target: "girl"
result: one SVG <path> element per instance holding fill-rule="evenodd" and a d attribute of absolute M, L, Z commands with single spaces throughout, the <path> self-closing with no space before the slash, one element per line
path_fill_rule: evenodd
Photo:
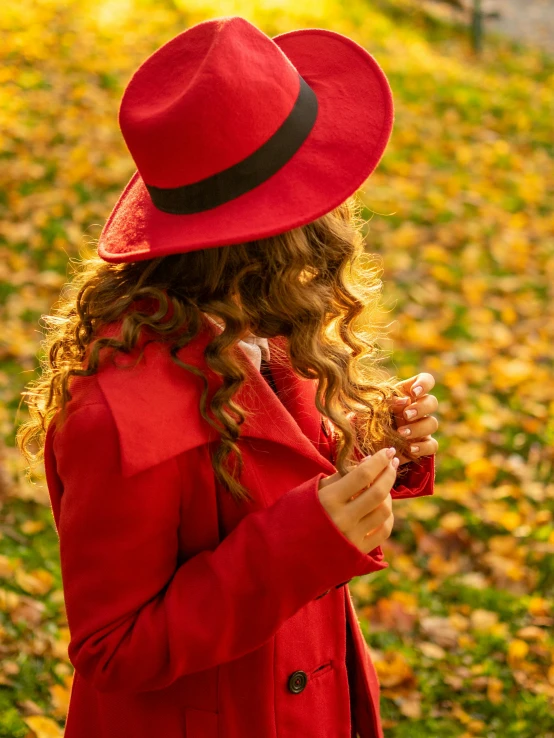
<path fill-rule="evenodd" d="M 371 55 L 348 38 L 327 30 L 299 30 L 271 39 L 242 17 L 229 17 L 198 23 L 160 48 L 138 68 L 125 90 L 120 111 L 121 130 L 138 168 L 120 197 L 99 238 L 98 257 L 89 258 L 52 316 L 42 377 L 26 394 L 32 419 L 18 432 L 18 442 L 31 461 L 30 442 L 43 442 L 45 470 L 58 537 L 74 675 L 65 738 L 361 738 L 382 737 L 377 677 L 346 585 L 351 578 L 386 568 L 381 547 L 392 531 L 392 499 L 433 493 L 436 418 L 432 375 L 423 374 L 395 383 L 376 367 L 376 344 L 352 325 L 364 310 L 376 307 L 381 284 L 373 267 L 352 282 L 347 271 L 362 265 L 364 249 L 353 194 L 378 164 L 393 126 L 392 100 L 386 77 Z M 407 401 L 416 418 L 405 415 L 398 397 Z"/>

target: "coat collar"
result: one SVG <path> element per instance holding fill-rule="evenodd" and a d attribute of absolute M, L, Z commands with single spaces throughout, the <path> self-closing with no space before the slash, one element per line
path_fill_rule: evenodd
<path fill-rule="evenodd" d="M 204 385 L 201 379 L 177 365 L 171 358 L 168 347 L 158 341 L 147 341 L 148 333 L 143 330 L 138 346 L 144 345 L 144 353 L 140 362 L 134 366 L 139 351 L 129 356 L 116 354 L 117 367 L 107 360 L 96 377 L 110 407 L 116 424 L 120 442 L 122 471 L 123 476 L 131 476 L 194 447 L 219 440 L 219 434 L 202 417 L 199 410 L 199 400 Z M 317 380 L 304 379 L 294 373 L 286 351 L 286 338 L 278 337 L 269 339 L 270 351 L 269 365 L 279 392 L 278 397 L 238 344 L 234 350 L 240 354 L 247 378 L 236 395 L 236 400 L 248 413 L 240 431 L 240 436 L 267 440 L 284 445 L 313 461 L 329 475 L 337 471 L 332 463 L 318 450 L 322 418 L 315 405 Z M 208 400 L 222 380 L 208 368 L 203 353 L 208 343 L 221 330 L 205 317 L 200 333 L 176 355 L 185 363 L 201 369 L 208 378 Z M 118 323 L 102 331 L 102 335 L 111 335 L 120 327 Z"/>

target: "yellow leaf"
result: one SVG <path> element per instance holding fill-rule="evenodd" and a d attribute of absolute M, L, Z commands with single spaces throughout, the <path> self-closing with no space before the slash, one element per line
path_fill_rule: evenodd
<path fill-rule="evenodd" d="M 419 643 L 419 649 L 423 655 L 429 658 L 436 659 L 443 659 L 446 655 L 446 651 L 441 647 L 434 643 L 425 641 Z"/>
<path fill-rule="evenodd" d="M 494 677 L 490 677 L 487 684 L 487 696 L 488 700 L 494 704 L 498 704 L 502 702 L 503 698 L 503 690 L 504 686 L 502 681 L 499 679 Z"/>
<path fill-rule="evenodd" d="M 549 601 L 539 596 L 533 596 L 529 602 L 528 609 L 531 615 L 536 616 L 545 616 L 549 614 L 550 610 L 550 605 Z"/>
<path fill-rule="evenodd" d="M 482 631 L 486 631 L 492 628 L 498 621 L 498 616 L 495 612 L 482 609 L 475 609 L 470 615 L 470 621 L 473 628 Z"/>
<path fill-rule="evenodd" d="M 15 610 L 18 606 L 20 602 L 20 598 L 18 594 L 9 590 L 4 589 L 0 587 L 0 610 L 6 612 L 11 612 Z"/>
<path fill-rule="evenodd" d="M 73 680 L 73 675 L 66 675 L 64 678 L 64 684 L 54 684 L 50 687 L 50 691 L 55 717 L 64 718 L 67 716 Z"/>
<path fill-rule="evenodd" d="M 417 598 L 413 594 L 399 590 L 391 593 L 390 600 L 401 603 L 408 611 L 413 612 L 417 612 Z"/>
<path fill-rule="evenodd" d="M 529 651 L 529 645 L 524 641 L 520 639 L 513 639 L 508 646 L 508 662 L 512 668 L 519 666 L 521 662 L 525 659 Z"/>
<path fill-rule="evenodd" d="M 489 632 L 493 635 L 497 637 L 503 638 L 507 638 L 509 635 L 509 631 L 508 624 L 499 622 L 492 626 Z"/>
<path fill-rule="evenodd" d="M 58 638 L 52 642 L 51 650 L 54 657 L 59 659 L 68 660 L 68 646 L 71 640 L 70 631 L 66 626 L 58 629 Z"/>
<path fill-rule="evenodd" d="M 459 571 L 460 565 L 459 556 L 454 556 L 449 559 L 440 554 L 433 554 L 429 559 L 427 565 L 428 570 L 435 576 L 451 576 Z"/>
<path fill-rule="evenodd" d="M 37 738 L 63 738 L 63 732 L 61 727 L 52 719 L 48 717 L 40 715 L 35 715 L 22 718 L 24 721 L 34 733 Z"/>
<path fill-rule="evenodd" d="M 480 276 L 468 276 L 463 279 L 462 284 L 462 290 L 470 305 L 475 306 L 481 306 L 483 303 L 483 297 L 486 293 L 489 286 L 487 280 Z"/>
<path fill-rule="evenodd" d="M 460 165 L 465 166 L 469 164 L 474 161 L 476 154 L 475 149 L 473 146 L 461 144 L 462 145 L 457 146 L 455 152 L 455 157 L 457 161 Z"/>
<path fill-rule="evenodd" d="M 380 683 L 384 687 L 393 687 L 413 680 L 413 673 L 410 666 L 401 652 L 386 652 L 384 660 L 376 660 L 375 665 L 379 678 Z"/>
<path fill-rule="evenodd" d="M 26 520 L 20 527 L 21 531 L 26 535 L 32 535 L 43 530 L 46 526 L 45 522 L 41 520 Z"/>
<path fill-rule="evenodd" d="M 500 516 L 498 521 L 503 527 L 510 531 L 515 530 L 521 523 L 521 515 L 516 511 L 512 510 L 508 510 Z"/>
<path fill-rule="evenodd" d="M 15 566 L 14 562 L 11 562 L 8 557 L 4 555 L 0 555 L 0 578 L 10 578 L 13 574 Z"/>
<path fill-rule="evenodd" d="M 518 316 L 512 305 L 507 304 L 502 307 L 501 314 L 501 318 L 503 323 L 510 325 L 516 322 L 518 318 Z"/>
<path fill-rule="evenodd" d="M 405 221 L 396 229 L 390 233 L 388 237 L 393 248 L 406 250 L 416 245 L 420 239 L 420 229 L 414 224 L 409 221 Z"/>
<path fill-rule="evenodd" d="M 415 344 L 420 347 L 431 349 L 435 351 L 446 350 L 450 349 L 451 343 L 442 334 L 439 326 L 435 325 L 430 321 L 408 321 L 402 327 L 401 338 Z"/>
<path fill-rule="evenodd" d="M 419 695 L 413 698 L 401 699 L 399 707 L 401 714 L 411 719 L 415 719 L 416 720 L 421 718 L 421 700 Z"/>
<path fill-rule="evenodd" d="M 472 733 L 481 735 L 485 727 L 485 723 L 482 721 L 473 719 L 467 725 L 468 730 Z"/>
<path fill-rule="evenodd" d="M 489 459 L 484 457 L 473 460 L 467 465 L 465 471 L 467 479 L 480 484 L 489 484 L 496 478 L 497 468 Z"/>
<path fill-rule="evenodd" d="M 535 371 L 535 366 L 533 362 L 519 359 L 508 359 L 497 357 L 491 361 L 490 368 L 491 375 L 495 386 L 499 389 L 504 390 L 513 388 L 529 379 L 533 378 Z"/>
<path fill-rule="evenodd" d="M 448 618 L 437 616 L 428 616 L 420 619 L 420 623 L 422 630 L 429 639 L 441 646 L 445 648 L 455 647 L 458 643 L 458 634 L 450 622 Z"/>
<path fill-rule="evenodd" d="M 422 247 L 421 256 L 427 261 L 435 261 L 447 264 L 450 264 L 450 255 L 444 247 L 436 243 L 430 243 Z"/>
<path fill-rule="evenodd" d="M 452 709 L 452 715 L 457 719 L 464 724 L 468 724 L 471 720 L 471 716 L 463 710 L 462 706 L 455 704 Z"/>
<path fill-rule="evenodd" d="M 495 553 L 502 556 L 507 556 L 513 553 L 517 547 L 517 541 L 513 536 L 505 535 L 500 535 L 498 536 L 493 536 L 489 538 L 488 543 L 489 549 Z"/>
<path fill-rule="evenodd" d="M 457 277 L 450 268 L 442 264 L 434 264 L 429 269 L 430 273 L 437 281 L 450 286 L 453 286 L 457 284 Z"/>
<path fill-rule="evenodd" d="M 436 518 L 440 509 L 437 505 L 430 502 L 424 498 L 417 498 L 413 500 L 413 504 L 410 511 L 412 516 L 413 517 L 418 520 L 431 520 Z"/>
<path fill-rule="evenodd" d="M 460 648 L 466 650 L 470 650 L 474 648 L 476 644 L 475 639 L 470 636 L 461 634 L 458 639 L 458 644 Z"/>
<path fill-rule="evenodd" d="M 464 615 L 455 612 L 450 615 L 448 619 L 451 626 L 456 630 L 461 632 L 463 631 L 467 631 L 469 627 L 469 623 L 468 619 Z"/>
<path fill-rule="evenodd" d="M 37 569 L 30 572 L 26 572 L 22 569 L 17 569 L 15 573 L 14 577 L 18 585 L 27 592 L 33 595 L 44 595 L 50 590 L 54 582 L 53 575 L 49 572 L 43 569 Z"/>
<path fill-rule="evenodd" d="M 456 512 L 451 512 L 444 515 L 440 520 L 440 527 L 449 532 L 454 532 L 465 526 L 465 522 L 462 515 Z"/>
<path fill-rule="evenodd" d="M 525 640 L 536 640 L 543 641 L 547 638 L 547 634 L 545 630 L 536 626 L 530 625 L 524 627 L 520 629 L 517 633 L 518 638 Z"/>

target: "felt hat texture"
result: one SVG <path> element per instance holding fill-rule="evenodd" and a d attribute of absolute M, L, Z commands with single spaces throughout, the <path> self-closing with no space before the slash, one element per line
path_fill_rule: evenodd
<path fill-rule="evenodd" d="M 124 91 L 119 111 L 119 127 L 137 169 L 122 192 L 101 232 L 97 247 L 99 256 L 107 262 L 128 262 L 269 237 L 306 224 L 335 208 L 360 188 L 379 163 L 392 132 L 394 113 L 392 92 L 384 72 L 369 52 L 347 36 L 327 29 L 297 29 L 271 38 L 243 17 L 231 16 L 207 20 L 192 26 L 156 50 L 135 70 Z"/>

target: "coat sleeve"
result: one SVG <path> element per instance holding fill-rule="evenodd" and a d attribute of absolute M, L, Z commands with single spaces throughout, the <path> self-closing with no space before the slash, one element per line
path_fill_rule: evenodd
<path fill-rule="evenodd" d="M 432 496 L 434 492 L 435 468 L 435 455 L 430 455 L 421 457 L 416 461 L 410 461 L 398 469 L 403 473 L 397 475 L 397 479 L 391 490 L 391 495 L 392 499 L 398 499 L 413 498 L 423 496 Z M 357 458 L 361 460 L 361 455 L 356 453 Z"/>
<path fill-rule="evenodd" d="M 403 475 L 397 479 L 391 490 L 391 496 L 394 500 L 424 496 L 430 496 L 434 494 L 435 471 L 435 455 L 422 457 L 417 462 L 410 462 L 405 465 Z M 336 438 L 332 430 L 332 425 L 326 418 L 322 418 L 319 442 L 321 448 L 326 449 L 329 459 L 334 463 L 336 459 Z M 367 555 L 372 556 L 378 556 L 380 561 L 384 561 L 384 555 L 381 547 L 379 546 Z M 359 462 L 363 458 L 362 454 L 354 449 L 354 456 Z M 351 578 L 334 585 L 338 588 L 348 584 Z M 316 599 L 325 596 L 331 589 L 327 589 L 319 594 Z"/>
<path fill-rule="evenodd" d="M 190 494 L 181 458 L 175 457 L 127 478 L 121 475 L 117 430 L 108 405 L 99 402 L 76 408 L 60 429 L 46 435 L 45 468 L 59 540 L 62 577 L 67 618 L 71 637 L 67 654 L 77 672 L 100 692 L 157 690 L 166 687 L 178 678 L 240 657 L 267 642 L 284 621 L 336 582 L 386 568 L 381 549 L 365 555 L 343 535 L 322 506 L 317 493 L 321 472 L 284 494 L 270 506 L 247 514 L 213 550 L 203 550 L 178 565 L 178 535 L 183 496 Z M 185 453 L 188 465 L 201 462 L 197 448 Z"/>
<path fill-rule="evenodd" d="M 434 493 L 435 471 L 435 455 L 419 457 L 418 461 L 412 461 L 407 463 L 405 476 L 398 478 L 391 491 L 391 496 L 395 499 L 400 499 L 424 496 L 432 496 Z"/>

